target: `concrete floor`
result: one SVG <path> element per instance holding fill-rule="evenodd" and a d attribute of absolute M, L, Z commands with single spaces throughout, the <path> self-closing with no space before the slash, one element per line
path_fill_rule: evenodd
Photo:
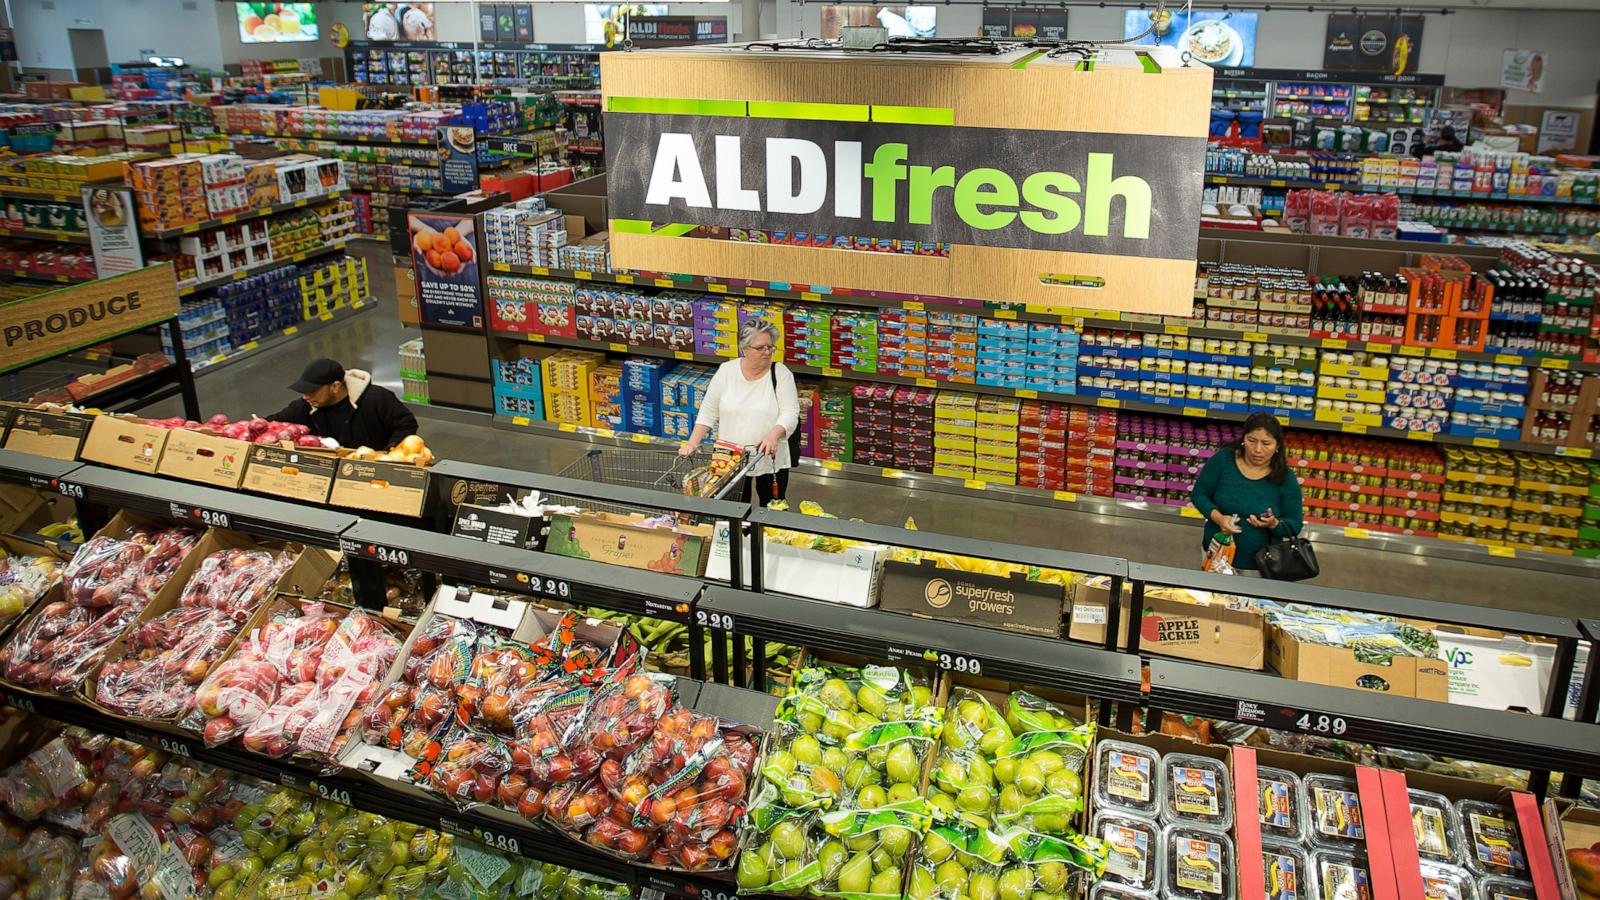
<path fill-rule="evenodd" d="M 1156 521 L 1016 503 L 993 497 L 906 488 L 876 479 L 816 478 L 797 473 L 791 484 L 791 497 L 816 500 L 833 515 L 897 526 L 912 516 L 921 530 L 1125 557 L 1137 561 L 1184 567 L 1195 566 L 1201 526 L 1193 520 Z M 1318 553 L 1323 572 L 1318 584 L 1572 617 L 1597 615 L 1598 578 L 1319 542 Z M 308 360 L 326 355 L 340 360 L 348 367 L 369 369 L 376 382 L 400 393 L 397 345 L 418 334 L 397 322 L 387 249 L 362 242 L 378 307 L 235 363 L 203 371 L 197 385 L 203 413 L 224 412 L 231 417 L 271 414 L 294 397 L 287 388 Z M 424 435 L 437 456 L 535 471 L 558 471 L 588 449 L 588 444 L 557 436 L 494 429 L 489 418 L 417 408 Z M 168 415 L 177 411 L 173 404 L 159 404 L 149 414 Z"/>

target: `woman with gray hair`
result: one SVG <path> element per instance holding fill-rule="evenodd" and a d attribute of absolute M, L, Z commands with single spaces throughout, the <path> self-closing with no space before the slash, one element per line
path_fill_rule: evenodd
<path fill-rule="evenodd" d="M 780 363 L 773 362 L 780 333 L 772 323 L 757 318 L 742 323 L 739 333 L 739 357 L 721 364 L 710 382 L 690 438 L 679 448 L 682 455 L 692 454 L 714 428 L 719 440 L 743 447 L 755 446 L 760 458 L 751 471 L 751 479 L 762 506 L 785 496 L 789 469 L 796 461 L 790 458 L 788 438 L 798 428 L 799 404 L 793 374 Z"/>

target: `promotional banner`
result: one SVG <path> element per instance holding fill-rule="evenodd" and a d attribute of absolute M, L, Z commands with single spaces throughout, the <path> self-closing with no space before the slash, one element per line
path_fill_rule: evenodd
<path fill-rule="evenodd" d="M 1379 72 L 1394 75 L 1415 74 L 1420 59 L 1424 18 L 1419 16 L 1328 14 L 1323 68 L 1333 70 Z"/>
<path fill-rule="evenodd" d="M 0 304 L 0 372 L 9 371 L 74 349 L 97 343 L 178 315 L 179 308 L 176 277 L 170 262 L 131 272 Z"/>
<path fill-rule="evenodd" d="M 408 224 L 421 324 L 478 329 L 483 328 L 483 305 L 480 289 L 475 221 L 471 214 L 409 213 Z"/>
<path fill-rule="evenodd" d="M 448 126 L 439 128 L 438 143 L 442 187 L 445 193 L 455 195 L 479 189 L 479 171 L 475 145 L 475 130 L 471 127 Z"/>
<path fill-rule="evenodd" d="M 135 271 L 144 267 L 131 189 L 126 186 L 82 188 L 83 207 L 87 212 L 89 234 L 94 254 L 97 273 L 101 278 Z"/>
<path fill-rule="evenodd" d="M 1155 10 L 1127 9 L 1124 13 L 1123 37 L 1136 46 L 1164 46 L 1188 53 L 1192 59 L 1217 67 L 1254 67 L 1258 18 L 1256 12 L 1170 9 Z"/>
<path fill-rule="evenodd" d="M 481 42 L 488 43 L 494 43 L 501 40 L 499 33 L 497 19 L 497 6 L 493 4 L 484 4 L 478 7 L 479 25 L 479 37 Z"/>
<path fill-rule="evenodd" d="M 513 6 L 513 11 L 515 23 L 515 42 L 531 42 L 534 36 L 532 20 L 532 7 L 525 4 Z"/>
<path fill-rule="evenodd" d="M 983 18 L 980 35 L 989 38 L 1017 38 L 1021 39 L 1040 38 L 1060 40 L 1066 38 L 1068 12 L 1064 9 L 1055 9 L 1012 7 L 986 7 L 983 11 Z"/>
<path fill-rule="evenodd" d="M 679 46 L 714 43 L 727 43 L 729 35 L 726 16 L 660 16 L 632 18 L 629 24 L 629 34 L 635 46 L 642 48 Z"/>
<path fill-rule="evenodd" d="M 1191 309 L 1211 73 L 1165 48 L 1103 50 L 1092 73 L 1077 71 L 1075 61 L 1020 48 L 982 59 L 861 63 L 841 52 L 775 61 L 773 54 L 684 52 L 603 55 L 609 224 L 614 263 L 620 268 L 775 281 L 899 293 L 1149 312 Z M 749 101 L 706 98 L 708 84 L 748 84 Z M 991 99 L 1002 89 L 1037 98 L 1025 106 L 995 105 Z"/>
<path fill-rule="evenodd" d="M 1536 93 L 1542 92 L 1544 74 L 1546 66 L 1546 55 L 1541 51 L 1506 49 L 1503 53 L 1503 61 L 1501 79 L 1501 87 Z"/>

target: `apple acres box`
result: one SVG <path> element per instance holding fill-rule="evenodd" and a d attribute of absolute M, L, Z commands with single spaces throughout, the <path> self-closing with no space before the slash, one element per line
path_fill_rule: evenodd
<path fill-rule="evenodd" d="M 884 563 L 878 607 L 886 611 L 906 613 L 926 618 L 963 622 L 987 627 L 1059 638 L 1062 611 L 1067 596 L 1064 585 L 1028 580 L 1019 574 L 1001 577 L 940 567 L 929 561 L 914 564 L 891 560 Z"/>
<path fill-rule="evenodd" d="M 175 429 L 170 432 L 165 451 L 156 471 L 160 474 L 195 482 L 231 489 L 237 489 L 243 480 L 251 444 L 245 441 L 226 437 L 209 429 Z"/>
<path fill-rule="evenodd" d="M 1183 316 L 1191 312 L 1212 75 L 1207 65 L 1186 64 L 1175 49 L 1156 47 L 1102 47 L 1086 58 L 1013 44 L 992 55 L 851 52 L 838 49 L 729 45 L 602 55 L 601 65 L 606 125 L 607 212 L 613 263 L 619 268 L 945 297 Z M 1002 97 L 1027 97 L 1024 103 L 996 102 Z"/>
<path fill-rule="evenodd" d="M 1255 607 L 1230 608 L 1227 595 L 1212 595 L 1208 592 L 1153 585 L 1146 588 L 1140 635 L 1140 651 L 1191 660 L 1259 671 L 1265 664 L 1265 616 Z M 1097 644 L 1104 644 L 1110 599 L 1109 578 L 1096 576 L 1077 580 L 1073 583 L 1068 637 Z M 1126 606 L 1119 622 L 1118 648 L 1128 647 L 1128 620 Z"/>

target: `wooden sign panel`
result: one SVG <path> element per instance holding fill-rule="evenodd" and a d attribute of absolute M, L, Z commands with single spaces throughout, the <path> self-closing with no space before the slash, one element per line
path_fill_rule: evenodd
<path fill-rule="evenodd" d="M 164 263 L 137 271 L 0 304 L 0 373 L 16 369 L 153 324 L 179 314 L 177 285 L 172 264 Z"/>
<path fill-rule="evenodd" d="M 1086 58 L 1021 48 L 995 57 L 884 56 L 839 51 L 779 53 L 730 47 L 611 54 L 602 57 L 611 245 L 614 264 L 621 268 L 972 299 L 1182 315 L 1191 311 L 1211 85 L 1211 71 L 1164 48 L 1108 49 Z"/>

